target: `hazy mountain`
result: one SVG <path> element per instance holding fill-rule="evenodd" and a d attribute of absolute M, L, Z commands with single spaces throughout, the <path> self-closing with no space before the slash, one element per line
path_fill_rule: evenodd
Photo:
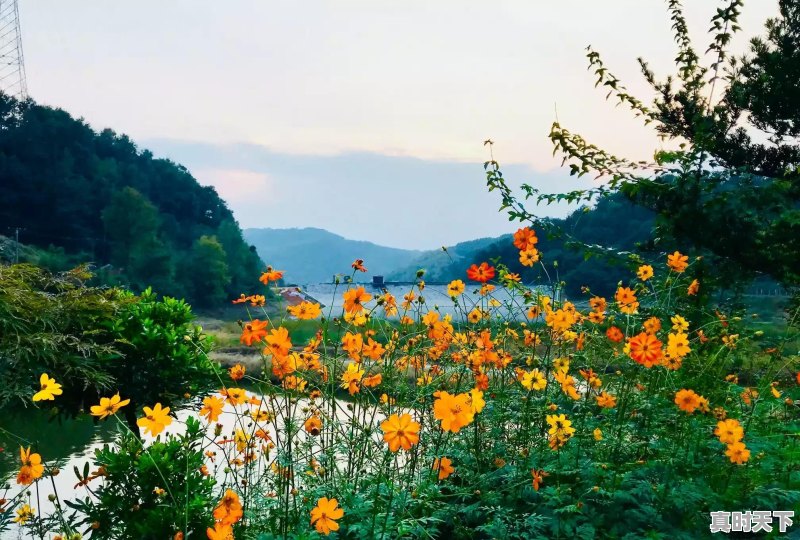
<path fill-rule="evenodd" d="M 244 230 L 244 236 L 247 242 L 255 246 L 261 259 L 277 269 L 285 271 L 285 282 L 301 284 L 331 281 L 334 274 L 340 273 L 349 275 L 352 271 L 351 264 L 355 259 L 363 259 L 368 272 L 364 274 L 360 273 L 356 277 L 357 281 L 371 280 L 373 275 L 386 275 L 394 269 L 405 266 L 421 255 L 421 251 L 392 248 L 378 245 L 370 242 L 350 240 L 322 229 L 312 228 L 273 229 L 269 228 L 253 228 Z"/>

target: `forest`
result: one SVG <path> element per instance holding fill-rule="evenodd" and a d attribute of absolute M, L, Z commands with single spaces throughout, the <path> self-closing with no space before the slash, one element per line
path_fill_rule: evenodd
<path fill-rule="evenodd" d="M 213 188 L 199 185 L 186 168 L 165 159 L 157 159 L 148 150 L 141 150 L 126 136 L 107 129 L 97 133 L 84 122 L 62 110 L 40 105 L 31 100 L 19 101 L 7 95 L 0 95 L 0 233 L 18 238 L 21 243 L 49 249 L 54 255 L 47 260 L 53 270 L 64 270 L 79 263 L 90 262 L 96 270 L 99 283 L 124 285 L 140 292 L 150 285 L 161 294 L 186 298 L 198 307 L 215 306 L 253 285 L 261 263 L 255 250 L 246 244 L 233 214 Z"/>

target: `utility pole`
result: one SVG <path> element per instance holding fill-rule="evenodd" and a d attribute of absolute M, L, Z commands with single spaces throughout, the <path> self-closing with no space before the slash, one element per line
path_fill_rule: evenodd
<path fill-rule="evenodd" d="M 15 227 L 15 264 L 19 264 L 19 233 L 21 229 L 20 227 Z"/>

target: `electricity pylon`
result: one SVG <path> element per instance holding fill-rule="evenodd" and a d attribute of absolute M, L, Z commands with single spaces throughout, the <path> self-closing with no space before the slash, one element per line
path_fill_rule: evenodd
<path fill-rule="evenodd" d="M 21 100 L 28 98 L 24 63 L 18 5 L 18 0 L 0 0 L 0 91 Z"/>

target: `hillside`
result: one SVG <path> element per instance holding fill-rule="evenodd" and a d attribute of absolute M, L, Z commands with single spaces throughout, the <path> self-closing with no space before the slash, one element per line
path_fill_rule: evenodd
<path fill-rule="evenodd" d="M 425 279 L 432 282 L 448 281 L 460 277 L 460 273 L 473 262 L 477 253 L 494 244 L 505 239 L 510 241 L 511 235 L 505 235 L 500 237 L 484 238 L 462 242 L 450 247 L 445 250 L 441 249 L 426 251 L 406 265 L 396 268 L 388 274 L 387 279 L 393 280 L 406 281 L 413 279 L 418 269 L 425 269 Z"/>
<path fill-rule="evenodd" d="M 357 280 L 368 280 L 374 275 L 387 275 L 393 269 L 407 265 L 414 259 L 421 255 L 421 251 L 392 248 L 378 245 L 370 242 L 350 240 L 325 230 L 315 228 L 289 229 L 258 228 L 244 230 L 244 238 L 257 249 L 259 254 L 265 262 L 285 272 L 285 278 L 288 283 L 302 284 L 331 281 L 334 274 L 352 272 L 351 264 L 356 258 L 364 259 L 368 272 L 357 276 Z"/>
<path fill-rule="evenodd" d="M 638 245 L 645 244 L 650 240 L 654 223 L 654 213 L 629 203 L 621 195 L 600 200 L 595 207 L 578 209 L 566 218 L 551 221 L 580 242 L 605 246 L 621 250 L 636 250 Z M 465 270 L 469 265 L 498 258 L 514 272 L 519 273 L 525 282 L 548 283 L 548 277 L 539 264 L 529 269 L 518 262 L 518 250 L 513 246 L 511 234 L 495 238 L 488 238 L 461 243 L 448 249 L 446 253 L 441 250 L 426 252 L 407 266 L 399 268 L 388 275 L 393 279 L 409 279 L 418 268 L 426 269 L 425 278 L 430 282 L 465 278 Z M 551 278 L 566 281 L 568 294 L 579 294 L 581 286 L 591 284 L 595 292 L 609 294 L 619 279 L 626 275 L 625 270 L 598 258 L 586 259 L 581 251 L 567 246 L 564 240 L 557 238 L 550 238 L 540 233 L 540 240 L 537 246 L 543 254 L 543 259 Z M 521 225 L 515 224 L 510 227 L 515 229 Z M 552 264 L 557 261 L 558 267 Z"/>
<path fill-rule="evenodd" d="M 185 297 L 198 306 L 217 306 L 228 298 L 255 287 L 260 264 L 257 254 L 244 241 L 240 230 L 230 210 L 213 188 L 200 186 L 187 169 L 168 160 L 156 159 L 148 150 L 140 150 L 128 137 L 107 129 L 99 133 L 62 110 L 38 105 L 32 100 L 21 102 L 0 94 L 0 232 L 12 235 L 18 230 L 21 243 L 51 250 L 55 259 L 76 259 L 107 267 L 106 283 L 122 284 L 138 291 L 150 285 L 159 293 Z"/>

